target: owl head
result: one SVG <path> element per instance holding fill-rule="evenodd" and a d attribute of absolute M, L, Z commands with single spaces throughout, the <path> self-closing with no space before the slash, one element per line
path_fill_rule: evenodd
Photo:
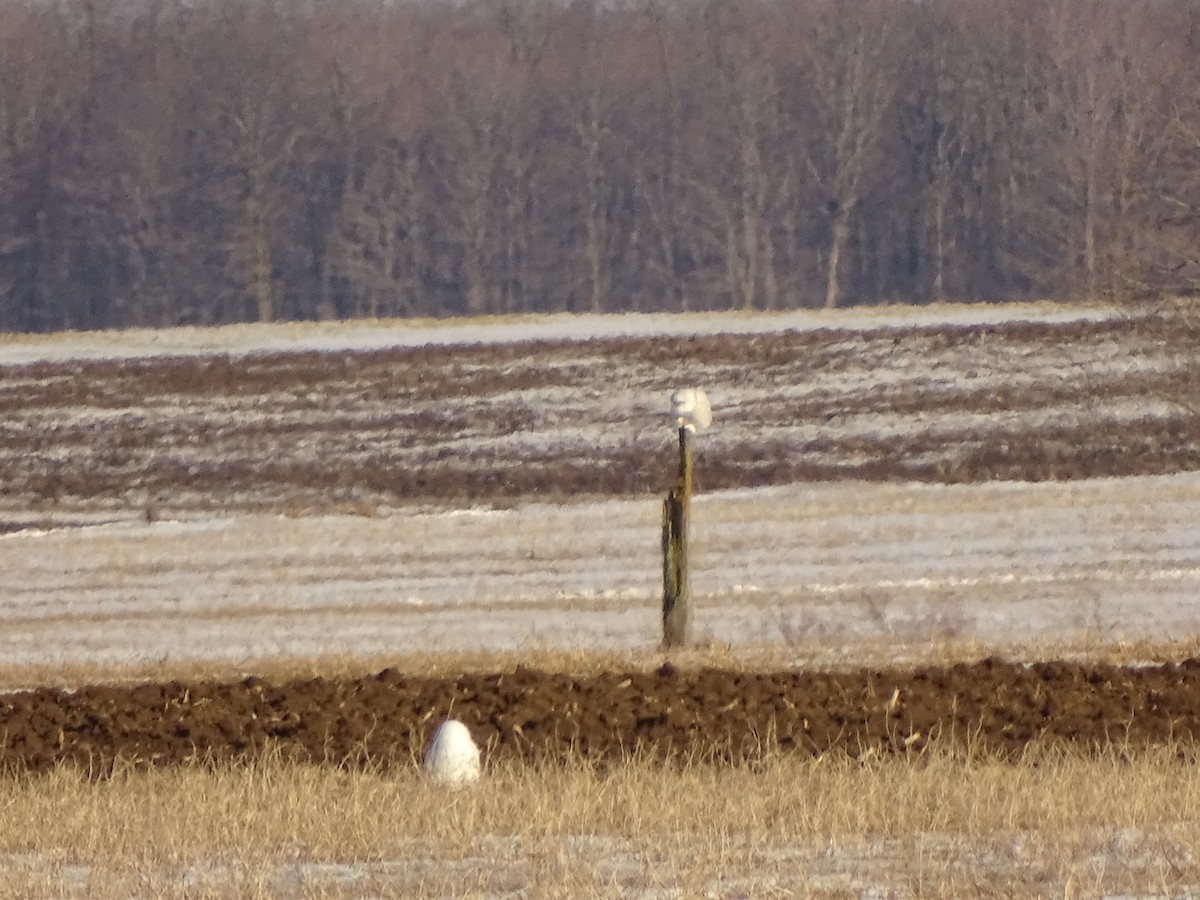
<path fill-rule="evenodd" d="M 712 414 L 710 404 L 705 391 L 701 388 L 687 388 L 676 390 L 671 396 L 671 414 L 680 428 L 686 428 L 691 431 L 708 428 L 712 423 Z"/>

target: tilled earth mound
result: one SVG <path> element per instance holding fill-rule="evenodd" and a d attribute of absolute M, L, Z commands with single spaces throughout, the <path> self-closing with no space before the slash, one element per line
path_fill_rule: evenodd
<path fill-rule="evenodd" d="M 966 742 L 983 751 L 1015 757 L 1028 746 L 1066 744 L 1087 751 L 1103 746 L 1138 747 L 1200 736 L 1200 659 L 1156 666 L 1132 667 L 1054 662 L 1026 665 L 991 659 L 979 663 L 905 670 L 752 673 L 714 669 L 682 670 L 666 664 L 658 670 L 578 676 L 519 668 L 506 673 L 420 678 L 389 669 L 370 677 L 271 682 L 252 677 L 238 682 L 150 683 L 133 686 L 91 686 L 72 691 L 42 689 L 0 696 L 0 768 L 40 772 L 67 761 L 102 777 L 115 763 L 156 766 L 251 758 L 269 752 L 300 760 L 351 766 L 407 766 L 417 759 L 434 726 L 449 714 L 467 723 L 491 764 L 506 760 L 554 760 L 580 755 L 600 766 L 634 752 L 665 758 L 743 763 L 769 752 L 873 754 L 914 753 L 938 742 Z"/>

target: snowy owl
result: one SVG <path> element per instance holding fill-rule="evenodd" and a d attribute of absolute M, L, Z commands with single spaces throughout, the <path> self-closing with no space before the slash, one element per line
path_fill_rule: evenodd
<path fill-rule="evenodd" d="M 671 396 L 672 408 L 672 415 L 676 420 L 678 427 L 694 431 L 707 428 L 712 424 L 712 413 L 708 398 L 703 388 L 688 388 L 675 391 Z"/>
<path fill-rule="evenodd" d="M 437 729 L 421 766 L 426 776 L 435 783 L 455 789 L 464 787 L 478 780 L 480 776 L 480 751 L 466 726 L 460 721 L 448 718 Z"/>

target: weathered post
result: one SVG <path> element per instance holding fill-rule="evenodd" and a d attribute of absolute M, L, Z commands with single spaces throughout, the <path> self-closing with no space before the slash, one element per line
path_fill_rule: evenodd
<path fill-rule="evenodd" d="M 700 387 L 675 391 L 672 395 L 672 415 L 678 428 L 678 466 L 675 486 L 668 493 L 664 501 L 662 515 L 663 590 L 662 616 L 663 624 L 663 646 L 669 648 L 688 643 L 691 617 L 691 601 L 688 559 L 688 531 L 693 478 L 691 436 L 698 429 L 708 428 L 713 420 L 707 394 Z"/>
<path fill-rule="evenodd" d="M 692 485 L 692 453 L 690 439 L 692 429 L 682 425 L 678 430 L 679 442 L 678 474 L 675 487 L 669 491 L 664 501 L 662 518 L 663 580 L 663 643 L 665 647 L 681 646 L 687 642 L 691 615 L 689 586 L 687 537 Z"/>

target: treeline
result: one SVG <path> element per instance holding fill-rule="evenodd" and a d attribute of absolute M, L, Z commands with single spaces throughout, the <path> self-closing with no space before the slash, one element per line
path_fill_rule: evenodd
<path fill-rule="evenodd" d="M 24 330 L 369 316 L 827 306 L 905 300 L 1131 296 L 1200 288 L 1200 4 L 1194 0 L 487 0 L 191 0 L 0 0 L 0 330 Z"/>

